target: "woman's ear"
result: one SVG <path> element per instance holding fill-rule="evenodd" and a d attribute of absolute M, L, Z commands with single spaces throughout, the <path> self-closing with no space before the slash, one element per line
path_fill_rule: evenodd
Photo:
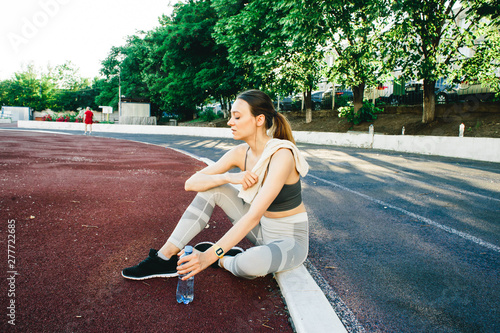
<path fill-rule="evenodd" d="M 264 114 L 261 114 L 256 117 L 257 119 L 257 126 L 260 126 L 258 127 L 265 125 L 266 121 L 265 116 Z"/>

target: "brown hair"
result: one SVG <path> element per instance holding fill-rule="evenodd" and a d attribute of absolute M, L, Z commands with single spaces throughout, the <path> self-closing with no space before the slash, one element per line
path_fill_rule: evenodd
<path fill-rule="evenodd" d="M 271 98 L 266 94 L 259 90 L 253 89 L 242 92 L 237 97 L 237 99 L 241 99 L 249 104 L 253 116 L 257 117 L 262 114 L 265 116 L 266 122 L 266 129 L 270 129 L 270 133 L 273 138 L 288 140 L 295 144 L 295 141 L 292 134 L 291 126 L 286 118 L 275 110 Z"/>

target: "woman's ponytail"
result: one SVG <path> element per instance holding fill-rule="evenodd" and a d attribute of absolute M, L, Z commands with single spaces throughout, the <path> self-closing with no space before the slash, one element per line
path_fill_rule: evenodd
<path fill-rule="evenodd" d="M 290 141 L 295 144 L 295 141 L 293 137 L 291 126 L 285 116 L 277 112 L 276 112 L 274 116 L 274 118 L 273 125 L 271 129 L 271 133 L 272 137 L 280 139 L 282 139 Z"/>

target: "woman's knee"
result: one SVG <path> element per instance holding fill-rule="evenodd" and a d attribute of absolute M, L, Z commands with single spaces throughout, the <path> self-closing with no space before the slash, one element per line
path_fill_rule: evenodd
<path fill-rule="evenodd" d="M 280 266 L 278 262 L 281 258 L 281 254 L 272 250 L 269 246 L 256 246 L 247 250 L 242 254 L 234 258 L 231 264 L 232 268 L 227 268 L 235 275 L 242 278 L 251 279 L 264 276 L 277 270 Z"/>

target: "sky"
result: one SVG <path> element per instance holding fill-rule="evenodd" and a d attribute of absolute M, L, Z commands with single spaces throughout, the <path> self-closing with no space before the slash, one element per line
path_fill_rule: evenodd
<path fill-rule="evenodd" d="M 125 44 L 127 36 L 134 35 L 140 30 L 147 31 L 159 26 L 158 18 L 163 14 L 170 16 L 172 12 L 172 4 L 178 1 L 161 0 L 16 0 L 2 0 L 0 6 L 0 80 L 6 80 L 12 78 L 13 74 L 22 70 L 29 64 L 34 64 L 38 71 L 47 72 L 47 66 L 54 67 L 71 61 L 74 66 L 79 68 L 79 72 L 82 77 L 91 78 L 98 76 L 101 65 L 101 61 L 105 59 L 113 46 L 120 46 Z"/>

